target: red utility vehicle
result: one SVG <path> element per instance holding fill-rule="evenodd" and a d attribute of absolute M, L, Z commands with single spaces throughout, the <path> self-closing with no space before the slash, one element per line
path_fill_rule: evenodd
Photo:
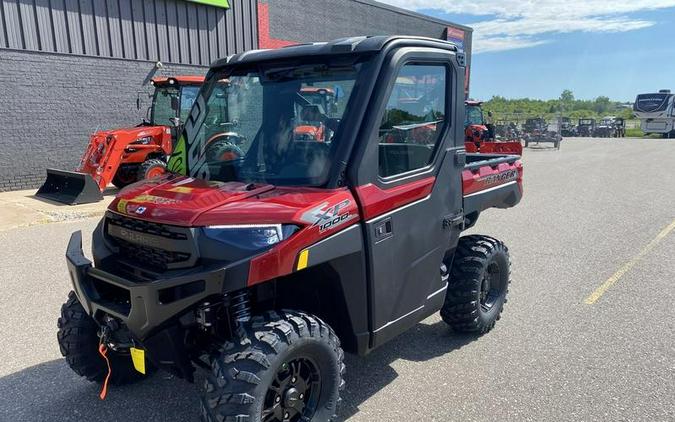
<path fill-rule="evenodd" d="M 199 388 L 202 421 L 290 422 L 335 420 L 345 373 L 344 351 L 365 355 L 439 310 L 444 321 L 457 332 L 487 333 L 501 316 L 510 280 L 510 262 L 507 247 L 495 238 L 475 234 L 461 237 L 463 231 L 475 224 L 483 209 L 514 207 L 522 197 L 522 165 L 517 155 L 467 154 L 464 147 L 464 57 L 452 43 L 426 38 L 374 36 L 250 52 L 213 63 L 168 165 L 177 172 L 130 186 L 121 191 L 93 234 L 93 263 L 83 256 L 80 231 L 72 235 L 66 255 L 74 289 L 62 309 L 57 340 L 72 370 L 95 382 L 119 384 L 139 380 L 159 368 L 192 381 L 197 369 L 205 374 Z M 323 142 L 296 140 L 293 126 L 298 124 L 298 96 L 305 86 L 340 85 L 346 105 L 334 115 L 334 136 Z M 242 154 L 237 158 L 209 157 L 207 145 L 215 121 L 230 120 L 222 115 L 222 100 L 238 123 Z M 398 137 L 400 128 L 414 125 L 425 128 L 425 137 Z M 218 81 L 226 77 L 232 84 L 225 98 L 218 97 Z M 112 373 L 100 355 L 99 351 L 112 363 Z"/>
<path fill-rule="evenodd" d="M 498 153 L 522 155 L 522 146 L 520 140 L 497 140 L 487 126 L 482 109 L 482 101 L 467 100 L 465 103 L 466 110 L 465 127 L 465 145 L 467 152 L 488 153 Z"/>
<path fill-rule="evenodd" d="M 87 148 L 75 172 L 47 168 L 47 179 L 36 195 L 69 204 L 77 204 L 97 201 L 102 199 L 101 192 L 111 183 L 120 188 L 142 179 L 155 177 L 165 173 L 167 156 L 173 151 L 172 128 L 185 120 L 195 98 L 204 80 L 203 76 L 177 76 L 173 77 L 153 78 L 151 82 L 154 87 L 153 102 L 148 112 L 149 119 L 134 127 L 102 131 L 92 134 Z M 140 109 L 140 96 L 136 103 Z"/>

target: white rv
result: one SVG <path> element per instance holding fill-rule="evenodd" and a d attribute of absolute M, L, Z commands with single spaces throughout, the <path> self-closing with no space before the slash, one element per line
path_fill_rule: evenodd
<path fill-rule="evenodd" d="M 641 129 L 645 134 L 658 133 L 669 138 L 675 138 L 675 95 L 669 90 L 661 90 L 657 93 L 641 94 L 637 96 L 633 109 L 635 114 L 641 121 Z"/>

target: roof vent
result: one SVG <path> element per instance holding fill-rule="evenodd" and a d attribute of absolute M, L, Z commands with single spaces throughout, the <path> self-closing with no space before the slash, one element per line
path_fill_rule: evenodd
<path fill-rule="evenodd" d="M 660 92 L 658 93 L 666 94 L 670 94 L 671 92 L 671 90 L 669 89 L 663 89 L 658 91 Z"/>

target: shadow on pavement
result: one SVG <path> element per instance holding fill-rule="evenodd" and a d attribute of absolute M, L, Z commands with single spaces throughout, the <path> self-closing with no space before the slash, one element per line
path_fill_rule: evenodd
<path fill-rule="evenodd" d="M 33 366 L 0 378 L 0 419 L 16 422 L 51 421 L 76 421 L 80 422 L 107 421 L 182 421 L 198 421 L 198 397 L 192 384 L 160 372 L 142 383 L 123 387 L 112 387 L 105 402 L 98 399 L 99 386 L 81 379 L 69 369 L 62 358 Z M 456 335 L 441 321 L 430 324 L 420 323 L 410 330 L 364 358 L 348 355 L 346 359 L 347 369 L 347 385 L 341 410 L 341 420 L 357 414 L 361 404 L 397 378 L 398 373 L 389 365 L 399 359 L 417 362 L 423 362 L 456 350 L 474 341 L 477 337 Z"/>

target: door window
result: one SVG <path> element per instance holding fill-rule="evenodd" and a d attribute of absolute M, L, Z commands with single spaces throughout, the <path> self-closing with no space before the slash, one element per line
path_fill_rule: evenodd
<path fill-rule="evenodd" d="M 443 65 L 419 64 L 407 64 L 400 70 L 386 106 L 379 130 L 379 176 L 389 177 L 426 167 L 433 161 L 435 151 L 446 123 L 447 68 Z"/>

